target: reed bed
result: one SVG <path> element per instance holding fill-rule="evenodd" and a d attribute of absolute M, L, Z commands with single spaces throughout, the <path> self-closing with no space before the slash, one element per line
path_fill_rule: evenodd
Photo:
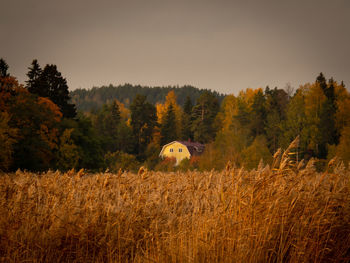
<path fill-rule="evenodd" d="M 51 171 L 41 174 L 17 171 L 13 174 L 0 174 L 0 261 L 5 262 L 346 262 L 350 260 L 350 171 L 340 162 L 332 160 L 326 172 L 317 173 L 312 162 L 305 166 L 296 164 L 286 165 L 288 156 L 275 156 L 275 163 L 272 167 L 260 165 L 257 170 L 250 171 L 228 165 L 224 171 L 171 173 L 152 172 L 142 168 L 137 174 L 124 172 L 113 173 L 86 174 L 82 171 L 62 173 Z"/>

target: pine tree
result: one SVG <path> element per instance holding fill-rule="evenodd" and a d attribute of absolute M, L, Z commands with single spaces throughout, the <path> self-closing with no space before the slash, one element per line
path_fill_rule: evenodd
<path fill-rule="evenodd" d="M 168 143 L 177 139 L 176 134 L 176 119 L 174 110 L 172 105 L 171 103 L 168 107 L 166 114 L 162 123 L 160 133 L 161 131 L 161 145 Z"/>
<path fill-rule="evenodd" d="M 184 110 L 182 116 L 182 133 L 181 131 L 182 136 L 181 136 L 183 140 L 193 140 L 193 134 L 191 130 L 191 115 L 193 106 L 191 98 L 188 95 L 187 97 L 184 106 Z"/>
<path fill-rule="evenodd" d="M 216 131 L 214 125 L 214 120 L 219 110 L 219 104 L 217 98 L 209 92 L 204 92 L 198 99 L 196 105 L 193 107 L 191 116 L 192 122 L 192 131 L 194 136 L 194 140 L 202 143 L 206 143 L 214 140 Z"/>
<path fill-rule="evenodd" d="M 121 114 L 118 103 L 115 101 L 113 101 L 111 108 L 111 112 L 114 123 L 117 125 L 120 123 L 121 118 Z"/>
<path fill-rule="evenodd" d="M 184 106 L 184 113 L 187 113 L 185 114 L 191 115 L 192 110 L 193 106 L 191 98 L 188 96 L 187 95 L 186 100 Z"/>
<path fill-rule="evenodd" d="M 32 67 L 27 68 L 29 69 L 29 70 L 27 74 L 28 79 L 26 82 L 26 87 L 28 90 L 30 92 L 34 94 L 40 94 L 41 89 L 44 89 L 43 85 L 40 85 L 40 79 L 42 72 L 42 70 L 36 59 L 32 61 Z M 43 97 L 47 97 L 50 95 L 48 94 L 44 94 L 47 95 Z"/>
<path fill-rule="evenodd" d="M 264 134 L 264 127 L 266 120 L 266 115 L 265 102 L 266 100 L 264 95 L 262 91 L 260 89 L 254 96 L 252 107 L 252 110 L 250 116 L 250 127 L 254 136 L 254 137 L 258 135 Z"/>
<path fill-rule="evenodd" d="M 2 57 L 0 60 L 0 77 L 8 77 L 9 75 L 7 71 L 9 67 L 5 60 Z"/>
<path fill-rule="evenodd" d="M 32 66 L 27 74 L 29 79 L 27 82 L 27 87 L 28 91 L 41 97 L 46 97 L 53 101 L 57 105 L 58 105 L 64 117 L 69 118 L 74 118 L 76 115 L 76 110 L 74 104 L 69 103 L 70 98 L 69 95 L 68 86 L 66 80 L 57 69 L 57 65 L 46 65 L 42 71 L 36 59 L 32 61 Z"/>
<path fill-rule="evenodd" d="M 323 158 L 327 158 L 327 145 L 338 144 L 340 131 L 337 131 L 335 125 L 335 119 L 337 108 L 335 99 L 335 95 L 334 80 L 331 78 L 326 86 L 323 90 L 324 94 L 327 98 L 323 103 L 321 107 L 319 127 L 320 147 L 319 145 L 320 152 L 318 157 Z"/>
<path fill-rule="evenodd" d="M 131 114 L 131 125 L 134 137 L 135 137 L 136 147 L 135 152 L 138 156 L 140 160 L 144 159 L 145 150 L 150 141 L 151 141 L 152 137 L 153 130 L 156 125 L 157 119 L 156 110 L 155 106 L 146 101 L 146 96 L 141 95 L 137 94 L 130 106 Z"/>
<path fill-rule="evenodd" d="M 70 98 L 69 97 L 69 93 L 67 84 L 66 79 L 62 77 L 60 72 L 57 71 L 56 65 L 46 65 L 41 75 L 40 79 L 44 82 L 46 86 L 46 90 L 48 93 L 49 97 L 55 104 L 59 106 L 62 112 L 64 117 L 69 118 L 74 118 L 76 115 L 75 105 L 69 103 Z"/>

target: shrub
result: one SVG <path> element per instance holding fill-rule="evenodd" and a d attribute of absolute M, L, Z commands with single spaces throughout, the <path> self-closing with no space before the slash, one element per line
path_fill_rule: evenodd
<path fill-rule="evenodd" d="M 137 161 L 135 156 L 130 154 L 125 153 L 120 151 L 119 151 L 112 153 L 108 152 L 105 156 L 105 161 L 108 169 L 113 172 L 117 172 L 120 169 L 124 171 L 137 171 L 140 165 L 141 164 Z"/>
<path fill-rule="evenodd" d="M 168 172 L 175 171 L 176 159 L 177 158 L 171 157 L 172 158 L 166 157 L 168 158 L 165 158 L 159 163 L 155 166 L 155 170 L 158 171 Z"/>

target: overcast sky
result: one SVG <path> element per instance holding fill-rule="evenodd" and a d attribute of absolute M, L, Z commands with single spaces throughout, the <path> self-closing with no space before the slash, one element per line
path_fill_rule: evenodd
<path fill-rule="evenodd" d="M 269 86 L 283 88 L 289 83 L 296 88 L 301 84 L 314 81 L 317 75 L 322 71 L 328 78 L 333 77 L 338 81 L 344 80 L 348 90 L 350 85 L 350 0 L 293 0 L 287 1 L 275 0 L 237 1 L 213 0 L 207 1 L 175 0 L 171 1 L 161 0 L 126 1 L 88 0 L 0 0 L 1 7 L 0 24 L 0 56 L 6 60 L 10 67 L 9 71 L 23 83 L 26 79 L 27 69 L 35 58 L 43 66 L 48 63 L 57 65 L 59 70 L 67 80 L 71 90 L 111 84 L 117 85 L 127 83 L 154 86 L 191 84 L 199 88 L 216 90 L 220 92 L 237 94 L 239 90 Z"/>

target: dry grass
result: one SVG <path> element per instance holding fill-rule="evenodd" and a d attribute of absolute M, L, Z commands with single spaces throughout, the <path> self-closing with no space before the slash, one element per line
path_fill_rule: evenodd
<path fill-rule="evenodd" d="M 140 169 L 138 174 L 125 173 L 113 174 L 109 173 L 88 175 L 71 171 L 67 173 L 49 172 L 40 175 L 20 172 L 0 175 L 0 261 L 9 262 L 194 262 L 345 262 L 350 260 L 350 172 L 339 163 L 333 163 L 325 173 L 317 173 L 311 163 L 303 169 L 284 165 L 283 157 L 273 169 L 260 165 L 258 170 L 249 171 L 233 168 L 229 165 L 225 171 L 217 172 L 158 173 Z"/>

